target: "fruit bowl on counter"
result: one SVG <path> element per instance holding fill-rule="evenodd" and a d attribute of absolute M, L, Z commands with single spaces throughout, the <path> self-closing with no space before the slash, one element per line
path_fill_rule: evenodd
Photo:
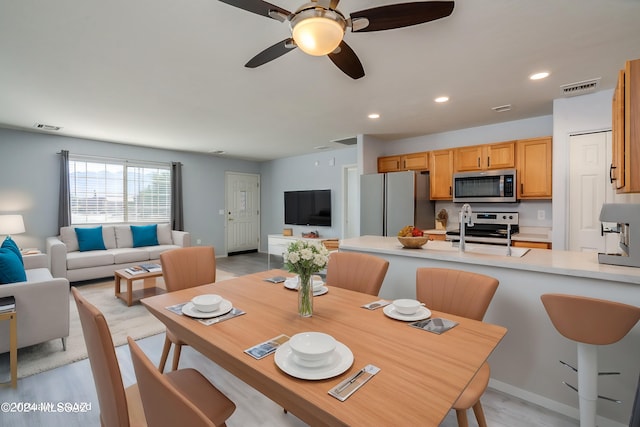
<path fill-rule="evenodd" d="M 402 237 L 398 236 L 398 241 L 402 244 L 404 248 L 409 248 L 414 249 L 421 248 L 425 244 L 426 244 L 428 240 L 428 236 L 410 237 Z"/>
<path fill-rule="evenodd" d="M 397 238 L 404 248 L 409 248 L 414 249 L 421 248 L 428 240 L 428 236 L 425 236 L 423 231 L 416 227 L 409 225 L 402 228 L 398 233 Z"/>

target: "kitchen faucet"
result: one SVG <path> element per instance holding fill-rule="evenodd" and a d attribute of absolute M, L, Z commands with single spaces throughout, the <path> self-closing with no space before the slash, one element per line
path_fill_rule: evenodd
<path fill-rule="evenodd" d="M 459 251 L 464 253 L 465 249 L 465 230 L 466 226 L 472 226 L 474 225 L 472 217 L 472 210 L 470 205 L 465 203 L 462 207 L 459 216 L 460 230 L 460 234 Z"/>

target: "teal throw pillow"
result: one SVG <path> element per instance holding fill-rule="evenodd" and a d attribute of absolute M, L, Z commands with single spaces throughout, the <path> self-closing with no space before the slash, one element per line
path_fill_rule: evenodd
<path fill-rule="evenodd" d="M 153 225 L 137 226 L 131 225 L 130 227 L 132 232 L 133 242 L 133 247 L 155 246 L 159 244 L 157 237 L 157 224 L 151 224 Z"/>
<path fill-rule="evenodd" d="M 17 255 L 9 248 L 0 248 L 0 284 L 5 284 L 26 281 L 26 275 L 24 267 Z"/>
<path fill-rule="evenodd" d="M 76 235 L 78 240 L 79 250 L 82 252 L 86 251 L 99 250 L 105 250 L 106 248 L 104 244 L 102 232 L 102 226 L 97 227 L 89 228 L 75 228 Z"/>
<path fill-rule="evenodd" d="M 24 264 L 21 252 L 14 240 L 10 237 L 7 237 L 2 244 L 1 248 L 4 248 L 11 249 L 17 256 L 22 264 Z"/>

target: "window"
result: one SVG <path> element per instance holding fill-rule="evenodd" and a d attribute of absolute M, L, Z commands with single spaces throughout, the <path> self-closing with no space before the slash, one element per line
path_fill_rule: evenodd
<path fill-rule="evenodd" d="M 155 164 L 122 160 L 106 160 L 98 158 L 71 156 L 69 162 L 69 173 L 71 212 L 71 224 L 107 223 L 156 222 L 169 222 L 171 209 L 171 169 L 169 164 Z"/>

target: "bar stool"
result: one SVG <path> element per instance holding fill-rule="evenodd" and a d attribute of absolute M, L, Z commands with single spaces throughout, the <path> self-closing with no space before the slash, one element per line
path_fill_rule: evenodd
<path fill-rule="evenodd" d="M 571 295 L 555 294 L 543 294 L 541 299 L 551 321 L 559 333 L 570 340 L 577 342 L 578 367 L 578 384 L 580 423 L 580 427 L 595 427 L 596 411 L 598 369 L 597 364 L 597 346 L 613 344 L 623 338 L 634 326 L 640 318 L 640 307 L 604 300 Z"/>

